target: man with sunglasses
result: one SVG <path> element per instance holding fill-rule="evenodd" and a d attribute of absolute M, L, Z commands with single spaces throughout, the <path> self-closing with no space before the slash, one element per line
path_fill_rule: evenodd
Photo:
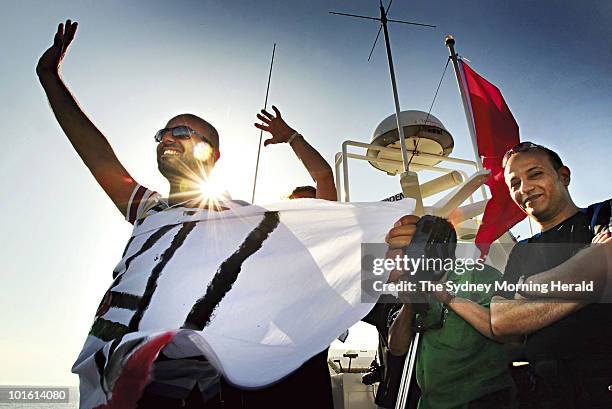
<path fill-rule="evenodd" d="M 170 182 L 170 192 L 166 201 L 160 195 L 138 184 L 119 161 L 107 140 L 81 109 L 60 76 L 60 65 L 77 29 L 77 23 L 69 20 L 59 26 L 52 46 L 40 57 L 36 70 L 53 112 L 67 137 L 96 180 L 126 219 L 133 224 L 138 224 L 151 214 L 173 207 L 206 207 L 216 209 L 243 205 L 223 197 L 220 201 L 209 202 L 201 200 L 201 184 L 205 181 L 220 155 L 219 150 L 219 136 L 215 128 L 208 122 L 192 114 L 183 114 L 170 119 L 164 128 L 155 133 L 155 140 L 158 144 L 156 152 L 159 172 Z M 138 405 L 143 408 L 174 408 L 186 403 L 201 402 L 218 394 L 219 376 L 207 361 L 196 356 L 170 360 L 162 351 L 154 366 L 157 382 L 151 383 Z M 110 290 L 105 297 L 96 315 L 102 316 L 110 303 Z M 192 377 L 180 377 L 183 373 L 200 374 Z"/>
<path fill-rule="evenodd" d="M 445 291 L 438 292 L 433 295 L 482 334 L 494 340 L 509 342 L 522 342 L 525 357 L 530 363 L 535 381 L 535 396 L 525 393 L 531 401 L 522 403 L 523 407 L 582 409 L 612 408 L 612 309 L 609 303 L 590 304 L 608 290 L 606 279 L 612 275 L 612 243 L 609 230 L 612 221 L 610 200 L 594 204 L 585 209 L 578 208 L 569 194 L 570 171 L 555 152 L 545 147 L 527 141 L 509 150 L 503 158 L 504 177 L 513 200 L 541 228 L 541 233 L 519 243 L 513 248 L 505 269 L 504 282 L 513 284 L 546 283 L 557 281 L 568 284 L 594 280 L 596 292 L 588 295 L 569 292 L 505 291 L 492 298 L 490 309 L 486 309 L 470 300 Z M 389 242 L 406 244 L 410 241 L 410 232 L 414 230 L 414 220 L 399 221 L 400 226 L 391 230 L 388 237 Z M 601 245 L 583 249 L 591 243 L 601 243 Z M 523 295 L 539 299 L 529 301 Z"/>
<path fill-rule="evenodd" d="M 127 171 L 118 159 L 105 137 L 83 112 L 60 76 L 60 66 L 77 29 L 77 23 L 69 20 L 64 24 L 60 24 L 54 38 L 54 43 L 40 58 L 36 70 L 52 109 L 61 127 L 78 154 L 100 185 L 122 214 L 132 223 L 146 216 L 152 204 L 158 202 L 152 198 L 154 193 L 139 185 Z M 199 206 L 198 199 L 201 194 L 200 188 L 219 157 L 219 137 L 215 128 L 208 122 L 192 114 L 183 114 L 173 118 L 154 136 L 157 143 L 157 158 L 159 171 L 167 178 L 170 184 L 170 191 L 166 205 L 171 206 L 181 205 L 193 207 Z"/>
<path fill-rule="evenodd" d="M 501 292 L 491 311 L 491 330 L 498 336 L 524 336 L 524 353 L 532 368 L 535 376 L 536 395 L 543 408 L 612 408 L 612 309 L 610 304 L 597 302 L 605 288 L 606 274 L 594 281 L 595 289 L 594 293 L 578 295 L 573 291 L 534 295 L 540 302 L 556 296 L 558 303 L 530 302 L 514 291 Z M 611 201 L 607 200 L 581 209 L 574 202 L 569 192 L 571 173 L 557 153 L 543 146 L 528 142 L 523 142 L 509 150 L 503 158 L 504 178 L 514 201 L 540 228 L 541 232 L 517 244 L 511 253 L 505 271 L 504 281 L 511 283 L 522 283 L 536 282 L 548 276 L 548 281 L 568 282 L 574 280 L 588 279 L 588 273 L 594 269 L 606 268 L 605 254 L 610 254 L 610 243 L 585 250 L 594 258 L 585 258 L 584 249 L 592 243 L 604 243 L 608 240 L 611 217 Z"/>
<path fill-rule="evenodd" d="M 65 24 L 60 24 L 54 38 L 53 44 L 39 59 L 36 71 L 56 118 L 70 142 L 102 188 L 129 222 L 138 225 L 149 216 L 174 207 L 205 209 L 216 211 L 246 205 L 245 202 L 230 200 L 226 193 L 213 200 L 202 193 L 202 184 L 206 182 L 220 155 L 219 133 L 210 123 L 193 114 L 182 114 L 170 119 L 164 127 L 155 134 L 158 169 L 171 185 L 167 199 L 137 183 L 119 161 L 106 138 L 83 112 L 60 76 L 60 66 L 77 29 L 77 23 L 67 20 Z M 183 407 L 190 408 L 277 407 L 296 398 L 306 405 L 313 401 L 312 407 L 331 407 L 330 395 L 313 393 L 302 374 L 306 373 L 321 372 L 321 359 L 308 361 L 303 367 L 273 387 L 258 391 L 241 391 L 225 383 L 204 357 L 187 355 L 173 347 L 173 357 L 167 357 L 162 350 L 153 366 L 155 380 L 148 385 L 137 407 L 142 409 Z M 305 166 L 317 184 L 316 198 L 336 200 L 336 193 L 331 169 L 318 152 L 280 118 L 280 112 L 274 107 L 276 118 L 265 111 L 260 116 L 265 125 L 256 125 L 273 134 L 265 144 L 288 143 Z M 97 312 L 97 316 L 103 315 L 110 306 L 110 290 Z M 218 391 L 225 386 L 224 394 L 221 398 Z M 325 386 L 329 389 L 329 376 Z"/>

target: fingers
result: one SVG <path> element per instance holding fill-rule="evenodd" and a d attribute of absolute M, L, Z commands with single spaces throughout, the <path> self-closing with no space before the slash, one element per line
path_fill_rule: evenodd
<path fill-rule="evenodd" d="M 262 114 L 257 114 L 256 117 L 261 121 L 268 125 L 269 125 L 271 121 L 267 118 L 261 115 Z"/>
<path fill-rule="evenodd" d="M 272 139 L 268 139 L 264 141 L 264 147 L 270 144 L 276 144 L 280 142 L 278 141 L 276 141 Z"/>
<path fill-rule="evenodd" d="M 412 238 L 416 232 L 416 225 L 412 224 L 400 226 L 395 227 L 390 230 L 385 238 L 385 240 L 390 247 L 395 248 L 404 247 L 410 244 Z"/>
<path fill-rule="evenodd" d="M 68 47 L 74 39 L 78 24 L 77 22 L 72 22 L 71 24 L 71 20 L 67 20 L 66 23 L 64 37 L 64 50 L 68 48 Z"/>
<path fill-rule="evenodd" d="M 413 236 L 416 232 L 416 225 L 414 224 L 406 224 L 408 225 L 403 225 L 395 227 L 389 230 L 388 235 L 390 237 L 402 236 L 406 236 L 408 235 Z"/>
<path fill-rule="evenodd" d="M 64 28 L 64 27 L 63 23 L 59 23 L 58 26 L 56 33 L 54 37 L 54 46 L 61 46 L 63 38 Z"/>
<path fill-rule="evenodd" d="M 71 25 L 71 20 L 67 19 L 63 28 L 62 44 L 62 48 L 61 52 L 60 59 L 62 59 L 67 49 L 68 43 L 67 44 L 68 35 Z"/>
<path fill-rule="evenodd" d="M 275 117 L 264 109 L 263 110 L 262 108 L 261 113 L 266 116 L 268 120 L 273 120 Z"/>
<path fill-rule="evenodd" d="M 412 215 L 407 215 L 402 217 L 393 225 L 395 226 L 411 224 L 416 224 L 420 218 L 418 216 Z"/>
<path fill-rule="evenodd" d="M 602 231 L 593 238 L 592 243 L 598 243 L 600 244 L 609 241 L 612 236 L 610 232 L 608 231 Z"/>
<path fill-rule="evenodd" d="M 416 224 L 419 220 L 419 216 L 407 215 L 399 219 L 389 231 L 385 238 L 386 243 L 392 248 L 402 248 L 409 245 L 416 231 Z"/>
<path fill-rule="evenodd" d="M 272 105 L 272 109 L 273 109 L 277 118 L 281 118 L 281 114 L 279 110 L 278 110 L 276 106 Z"/>
<path fill-rule="evenodd" d="M 270 132 L 269 127 L 268 127 L 265 125 L 258 123 L 254 123 L 254 126 L 257 128 L 267 132 Z"/>
<path fill-rule="evenodd" d="M 387 238 L 386 241 L 390 248 L 396 249 L 403 248 L 409 245 L 410 244 L 413 237 L 413 235 L 409 235 L 405 236 L 398 236 L 390 238 Z"/>

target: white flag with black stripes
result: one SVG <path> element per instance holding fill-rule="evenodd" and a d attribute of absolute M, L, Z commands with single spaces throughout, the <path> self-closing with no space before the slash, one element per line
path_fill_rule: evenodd
<path fill-rule="evenodd" d="M 326 348 L 337 336 L 368 313 L 374 304 L 361 303 L 361 243 L 382 243 L 386 234 L 396 220 L 414 210 L 411 200 L 394 203 L 339 203 L 310 199 L 304 199 L 265 206 L 244 206 L 220 212 L 179 208 L 169 209 L 149 216 L 136 226 L 123 255 L 114 272 L 114 280 L 101 303 L 83 349 L 72 369 L 81 379 L 81 408 L 107 407 L 127 389 L 134 389 L 121 384 L 130 362 L 146 373 L 160 348 L 168 356 L 175 358 L 203 355 L 228 381 L 239 386 L 254 388 L 272 383 L 291 373 L 312 356 Z"/>

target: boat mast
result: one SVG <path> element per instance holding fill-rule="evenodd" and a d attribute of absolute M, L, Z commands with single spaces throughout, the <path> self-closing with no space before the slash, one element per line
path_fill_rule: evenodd
<path fill-rule="evenodd" d="M 410 163 L 406 146 L 404 131 L 401 121 L 400 114 L 401 112 L 392 55 L 388 30 L 387 23 L 392 22 L 429 27 L 436 27 L 432 25 L 404 21 L 387 19 L 387 14 L 391 5 L 391 1 L 386 11 L 381 0 L 379 2 L 380 17 L 377 18 L 373 17 L 350 14 L 346 13 L 330 12 L 332 14 L 378 21 L 381 23 L 384 35 L 389 70 L 394 100 L 395 112 L 397 126 L 401 150 L 403 169 L 404 170 L 400 176 L 400 183 L 404 196 L 415 199 L 415 215 L 424 215 L 422 199 L 417 174 L 409 169 Z M 377 35 L 374 45 L 375 46 L 378 39 Z"/>

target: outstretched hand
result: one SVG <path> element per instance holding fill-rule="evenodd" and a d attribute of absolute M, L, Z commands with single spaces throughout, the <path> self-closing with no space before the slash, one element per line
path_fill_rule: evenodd
<path fill-rule="evenodd" d="M 257 118 L 264 123 L 263 124 L 257 123 L 254 124 L 257 128 L 270 133 L 273 137 L 264 141 L 264 146 L 271 144 L 275 144 L 287 142 L 289 139 L 296 131 L 287 125 L 287 124 L 282 118 L 280 111 L 273 105 L 272 108 L 277 116 L 272 115 L 264 109 L 261 110 L 261 114 L 257 114 Z"/>
<path fill-rule="evenodd" d="M 51 74 L 55 74 L 59 73 L 60 65 L 70 44 L 73 40 L 76 32 L 78 23 L 68 19 L 65 23 L 60 23 L 54 38 L 54 41 L 50 48 L 43 53 L 38 62 L 36 69 L 37 75 Z"/>

